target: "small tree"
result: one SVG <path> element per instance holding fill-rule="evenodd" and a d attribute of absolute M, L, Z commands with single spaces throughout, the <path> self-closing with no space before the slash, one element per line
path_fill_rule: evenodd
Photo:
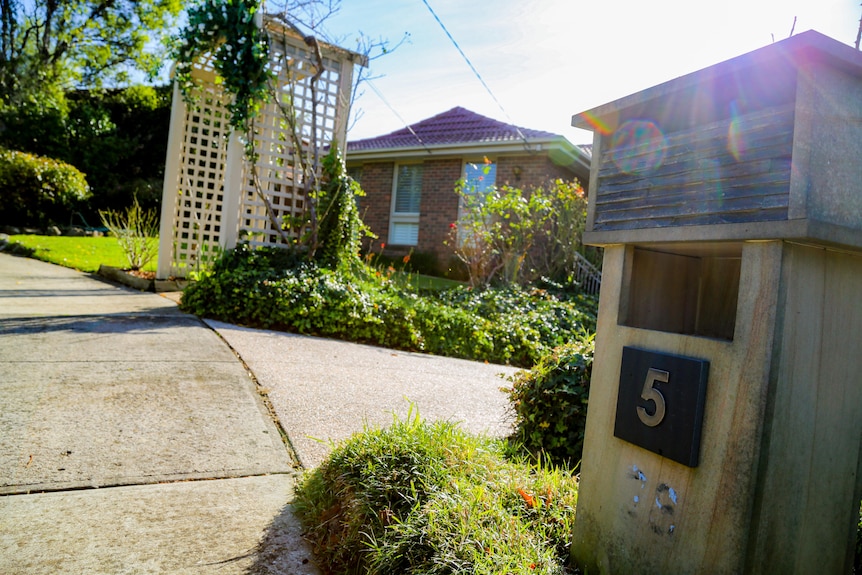
<path fill-rule="evenodd" d="M 103 224 L 117 239 L 126 257 L 130 270 L 138 270 L 144 267 L 158 255 L 158 230 L 159 224 L 155 210 L 144 211 L 135 196 L 133 205 L 127 208 L 124 213 L 111 210 L 99 212 Z"/>
<path fill-rule="evenodd" d="M 508 186 L 493 187 L 484 195 L 467 188 L 463 179 L 455 187 L 461 203 L 461 215 L 457 223 L 453 223 L 447 245 L 452 246 L 456 257 L 465 265 L 471 286 L 485 285 L 497 281 L 508 284 L 526 284 L 540 276 L 557 281 L 568 281 L 573 274 L 582 246 L 582 236 L 585 228 L 587 200 L 583 189 L 578 182 L 557 179 L 546 187 L 538 187 L 529 192 Z"/>
<path fill-rule="evenodd" d="M 168 34 L 184 5 L 180 0 L 3 0 L 0 4 L 0 140 L 5 147 L 53 158 L 72 163 L 89 174 L 87 167 L 76 163 L 73 152 L 77 151 L 68 138 L 70 118 L 66 92 L 73 88 L 97 88 L 106 83 L 116 85 L 128 84 L 132 70 L 144 71 L 151 80 L 156 77 L 164 62 L 162 41 Z"/>
<path fill-rule="evenodd" d="M 550 217 L 536 239 L 535 248 L 529 252 L 529 263 L 536 276 L 562 282 L 569 281 L 575 269 L 579 254 L 583 249 L 582 239 L 586 224 L 587 198 L 581 185 L 576 181 L 566 181 L 558 179 L 540 192 L 549 203 Z"/>

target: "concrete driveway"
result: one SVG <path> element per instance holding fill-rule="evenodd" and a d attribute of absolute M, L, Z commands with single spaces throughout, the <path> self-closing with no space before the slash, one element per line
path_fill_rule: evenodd
<path fill-rule="evenodd" d="M 171 299 L 120 287 L 69 269 L 0 253 L 0 574 L 268 573 L 301 575 L 319 573 L 291 510 L 294 486 L 302 467 L 318 466 L 335 443 L 370 425 L 386 425 L 396 415 L 404 417 L 412 403 L 423 418 L 456 420 L 472 431 L 504 436 L 512 426 L 501 387 L 514 368 L 401 352 L 331 340 L 233 326 L 180 313 Z"/>

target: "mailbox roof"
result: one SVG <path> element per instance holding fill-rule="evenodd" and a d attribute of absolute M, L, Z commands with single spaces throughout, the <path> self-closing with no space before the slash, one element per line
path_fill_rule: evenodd
<path fill-rule="evenodd" d="M 588 130 L 596 130 L 596 120 L 611 117 L 623 110 L 654 100 L 662 99 L 674 93 L 708 81 L 714 78 L 737 72 L 743 69 L 762 66 L 767 67 L 775 60 L 791 61 L 796 65 L 812 62 L 840 69 L 855 76 L 862 77 L 862 53 L 849 46 L 813 30 L 810 30 L 737 57 L 683 76 L 577 114 L 572 116 L 572 126 Z"/>

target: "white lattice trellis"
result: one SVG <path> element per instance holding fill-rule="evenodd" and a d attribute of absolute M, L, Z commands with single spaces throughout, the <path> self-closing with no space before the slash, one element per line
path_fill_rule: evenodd
<path fill-rule="evenodd" d="M 243 145 L 238 134 L 230 134 L 226 106 L 228 99 L 216 82 L 215 72 L 207 58 L 195 64 L 193 75 L 201 90 L 194 105 L 186 105 L 175 87 L 162 204 L 158 277 L 184 277 L 210 262 L 219 250 L 233 248 L 241 236 L 254 245 L 285 245 L 277 226 L 304 212 L 305 190 L 321 174 L 314 158 L 323 154 L 321 150 L 333 144 L 344 146 L 354 63 L 364 64 L 361 55 L 320 43 L 324 69 L 312 87 L 311 79 L 317 71 L 317 56 L 299 35 L 270 21 L 267 26 L 271 41 L 271 68 L 277 78 L 278 101 L 268 104 L 254 122 L 257 163 L 252 167 L 244 160 Z M 316 166 L 317 173 L 305 173 L 303 166 Z M 272 210 L 270 215 L 260 193 L 265 195 Z M 294 118 L 295 122 L 285 122 L 285 113 Z"/>

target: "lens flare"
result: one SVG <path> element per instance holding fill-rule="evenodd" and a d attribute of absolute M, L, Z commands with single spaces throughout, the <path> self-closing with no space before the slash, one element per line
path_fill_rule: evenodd
<path fill-rule="evenodd" d="M 611 153 L 613 161 L 620 170 L 627 173 L 646 172 L 654 170 L 662 165 L 667 150 L 667 141 L 661 130 L 654 122 L 646 120 L 629 120 L 622 124 L 614 134 L 611 145 Z"/>
<path fill-rule="evenodd" d="M 734 100 L 730 107 L 730 120 L 727 137 L 727 150 L 737 162 L 741 161 L 748 149 L 747 134 L 745 117 L 739 113 L 737 104 Z"/>
<path fill-rule="evenodd" d="M 586 121 L 586 123 L 596 131 L 603 135 L 608 135 L 613 131 L 609 121 L 587 112 L 583 112 L 580 116 Z"/>

